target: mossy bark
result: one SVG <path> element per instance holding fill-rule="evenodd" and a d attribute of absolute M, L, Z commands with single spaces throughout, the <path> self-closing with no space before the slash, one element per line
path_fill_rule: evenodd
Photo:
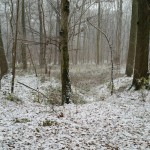
<path fill-rule="evenodd" d="M 69 9 L 69 1 L 67 0 L 61 0 L 61 18 L 60 23 L 61 21 L 60 30 L 61 28 L 60 33 L 60 43 L 61 59 L 61 74 L 62 90 L 62 106 L 65 103 L 70 103 L 71 87 L 69 75 L 69 61 L 68 44 L 68 25 Z"/>

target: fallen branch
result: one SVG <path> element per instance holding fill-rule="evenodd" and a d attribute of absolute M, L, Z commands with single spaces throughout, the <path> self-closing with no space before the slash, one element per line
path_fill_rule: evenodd
<path fill-rule="evenodd" d="M 48 100 L 49 100 L 49 96 L 48 98 L 46 95 L 39 91 L 31 87 L 30 87 L 27 85 L 18 81 L 17 83 L 18 83 L 36 92 L 38 92 L 38 94 L 40 94 Z M 51 104 L 52 111 L 56 112 L 55 111 L 54 108 L 54 106 L 55 105 Z"/>
<path fill-rule="evenodd" d="M 46 95 L 39 91 L 31 87 L 30 87 L 27 85 L 18 81 L 18 83 L 32 90 L 37 92 L 47 99 L 49 99 Z"/>

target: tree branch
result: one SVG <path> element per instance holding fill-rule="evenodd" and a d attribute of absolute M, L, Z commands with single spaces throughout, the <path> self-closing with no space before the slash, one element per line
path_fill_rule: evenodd
<path fill-rule="evenodd" d="M 103 34 L 108 44 L 110 50 L 111 56 L 111 95 L 113 95 L 114 89 L 113 76 L 114 73 L 113 68 L 114 64 L 113 63 L 113 49 L 109 39 L 105 32 L 103 31 L 99 28 L 92 24 L 90 21 L 91 18 L 87 18 L 87 22 L 92 26 Z"/>

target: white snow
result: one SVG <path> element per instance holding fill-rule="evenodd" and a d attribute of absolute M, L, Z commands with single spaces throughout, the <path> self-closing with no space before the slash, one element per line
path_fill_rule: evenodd
<path fill-rule="evenodd" d="M 43 83 L 39 79 L 33 75 L 19 76 L 16 77 L 15 91 L 15 95 L 21 99 L 23 103 L 18 103 L 7 100 L 6 98 L 10 90 L 10 86 L 11 76 L 9 75 L 2 80 L 2 88 L 0 92 L 0 150 L 6 150 L 10 149 L 17 150 L 63 150 L 61 149 L 70 150 L 110 150 L 114 149 L 127 150 L 150 150 L 150 92 L 145 90 L 139 91 L 127 90 L 130 86 L 132 80 L 131 78 L 123 77 L 115 80 L 115 92 L 113 96 L 110 95 L 109 83 L 92 88 L 86 95 L 82 94 L 85 100 L 87 100 L 87 104 L 81 105 L 77 105 L 71 104 L 63 106 L 55 106 L 53 112 L 50 106 L 46 106 L 43 104 L 33 102 L 35 96 L 32 90 L 22 85 L 17 83 L 17 81 L 21 82 L 44 93 L 44 90 L 49 87 L 57 88 L 61 84 L 53 78 Z M 51 121 L 51 125 L 47 126 L 42 125 L 45 120 Z M 20 123 L 16 123 L 16 119 L 20 120 L 26 119 L 27 121 Z"/>

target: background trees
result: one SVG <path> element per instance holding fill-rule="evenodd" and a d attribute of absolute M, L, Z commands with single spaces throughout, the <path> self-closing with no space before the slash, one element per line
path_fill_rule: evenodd
<path fill-rule="evenodd" d="M 70 64 L 92 63 L 103 64 L 110 61 L 110 56 L 107 45 L 105 42 L 104 38 L 97 30 L 93 28 L 86 22 L 86 18 L 90 16 L 92 23 L 101 28 L 113 39 L 113 47 L 116 53 L 113 55 L 115 60 L 119 50 L 120 62 L 124 63 L 126 59 L 127 51 L 127 46 L 129 34 L 131 9 L 131 1 L 103 0 L 99 1 L 81 0 L 72 0 L 70 3 L 70 13 L 68 23 L 68 27 L 69 37 L 68 41 L 70 60 Z M 37 62 L 36 65 L 40 64 L 43 68 L 45 63 L 57 65 L 59 62 L 59 45 L 60 39 L 59 35 L 60 25 L 60 0 L 54 1 L 56 0 L 33 0 L 31 1 L 27 0 L 23 0 L 19 2 L 21 6 L 20 13 L 20 24 L 18 28 L 18 40 L 19 44 L 17 50 L 17 62 L 22 62 L 25 69 L 27 63 L 31 63 L 29 54 L 28 50 L 25 50 L 27 45 L 29 46 L 34 61 Z M 16 9 L 16 0 L 6 0 L 8 1 L 1 0 L 0 2 L 4 7 L 1 12 L 4 23 L 2 25 L 4 36 L 4 46 L 7 50 L 7 54 L 9 63 L 11 63 L 11 54 L 12 38 L 14 38 L 15 25 Z M 117 43 L 119 43 L 119 47 Z"/>
<path fill-rule="evenodd" d="M 72 65 L 95 64 L 102 66 L 109 66 L 112 60 L 108 45 L 105 40 L 105 37 L 97 29 L 92 27 L 87 21 L 88 17 L 91 23 L 105 33 L 108 37 L 112 47 L 113 51 L 114 72 L 121 73 L 121 69 L 127 61 L 126 70 L 126 75 L 131 76 L 134 70 L 134 84 L 135 82 L 135 78 L 148 77 L 144 75 L 136 75 L 141 74 L 138 70 L 144 65 L 142 72 L 148 72 L 148 44 L 146 41 L 148 41 L 148 28 L 141 32 L 143 25 L 147 28 L 148 20 L 148 16 L 141 21 L 141 16 L 146 16 L 147 12 L 137 12 L 137 0 L 84 0 L 73 0 L 69 1 L 53 0 L 21 0 L 20 3 L 19 19 L 18 17 L 19 24 L 17 28 L 17 34 L 16 59 L 15 61 L 19 67 L 21 64 L 26 71 L 28 63 L 29 69 L 39 70 L 43 73 L 47 73 L 51 68 L 51 66 L 55 66 L 61 63 L 61 67 L 62 79 L 66 80 L 61 82 L 67 84 L 62 88 L 66 90 L 66 86 L 69 82 L 69 64 Z M 5 51 L 10 67 L 12 64 L 12 47 L 13 47 L 16 34 L 17 0 L 0 0 L 1 8 L 0 12 L 2 23 L 2 33 Z M 61 7 L 69 2 L 69 14 Z M 141 9 L 149 5 L 147 1 L 140 1 L 141 4 L 146 3 Z M 138 36 L 136 27 L 137 21 L 137 17 L 139 18 L 138 25 Z M 145 38 L 144 42 L 139 42 L 141 38 Z M 145 24 L 141 25 L 140 22 L 144 21 L 146 20 Z M 143 49 L 147 49 L 144 53 L 140 53 Z M 136 48 L 137 54 L 135 59 L 135 50 Z M 64 102 L 68 103 L 65 97 Z M 134 66 L 134 57 L 135 61 L 135 69 Z M 42 71 L 45 67 L 45 72 Z M 136 39 L 138 40 L 136 44 Z M 143 43 L 143 45 L 139 44 Z"/>

